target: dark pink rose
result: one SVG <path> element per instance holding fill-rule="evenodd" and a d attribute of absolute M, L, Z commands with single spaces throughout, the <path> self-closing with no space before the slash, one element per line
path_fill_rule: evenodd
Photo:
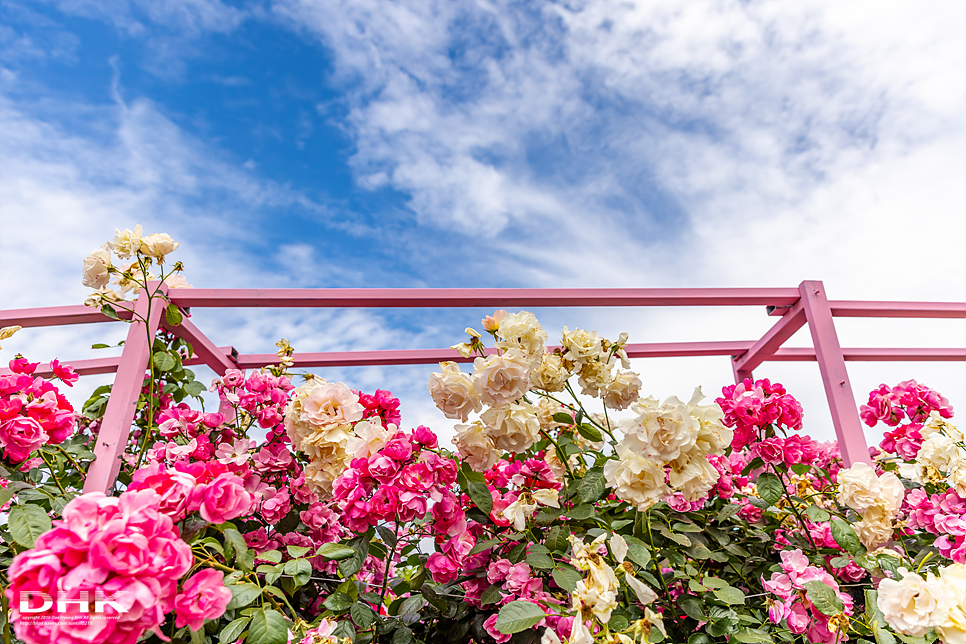
<path fill-rule="evenodd" d="M 253 504 L 253 496 L 245 490 L 243 481 L 237 476 L 227 473 L 223 473 L 215 477 L 210 483 L 196 487 L 191 496 L 191 505 L 198 508 L 202 517 L 211 523 L 218 524 L 249 514 Z"/>
<path fill-rule="evenodd" d="M 0 442 L 6 450 L 6 455 L 11 461 L 18 462 L 26 460 L 30 454 L 48 441 L 48 436 L 38 421 L 31 417 L 17 416 L 0 425 Z"/>
<path fill-rule="evenodd" d="M 232 597 L 231 591 L 224 586 L 224 576 L 222 572 L 207 568 L 199 571 L 184 583 L 182 592 L 175 598 L 176 628 L 180 628 L 186 625 L 196 631 L 202 628 L 206 620 L 219 618 L 223 615 L 228 604 Z"/>

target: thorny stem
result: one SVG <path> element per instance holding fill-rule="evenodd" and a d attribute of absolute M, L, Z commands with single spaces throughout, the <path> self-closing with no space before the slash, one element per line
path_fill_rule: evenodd
<path fill-rule="evenodd" d="M 387 590 L 389 577 L 389 570 L 397 549 L 399 541 L 399 533 L 398 512 L 394 522 L 394 531 L 395 539 L 389 555 L 386 561 L 386 565 L 380 598 L 380 608 L 384 603 L 384 601 Z"/>

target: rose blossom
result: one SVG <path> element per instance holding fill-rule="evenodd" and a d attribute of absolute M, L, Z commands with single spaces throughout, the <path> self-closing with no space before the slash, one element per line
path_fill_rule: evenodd
<path fill-rule="evenodd" d="M 204 625 L 205 620 L 216 619 L 224 614 L 226 607 L 231 599 L 233 593 L 223 583 L 224 576 L 222 572 L 207 568 L 199 571 L 184 583 L 182 592 L 175 599 L 176 620 L 175 625 L 177 629 L 186 625 L 196 632 Z"/>
<path fill-rule="evenodd" d="M 474 390 L 473 381 L 469 375 L 461 373 L 459 367 L 455 362 L 440 362 L 441 373 L 434 373 L 430 375 L 427 385 L 430 394 L 436 405 L 447 418 L 459 419 L 465 422 L 470 414 L 479 411 L 482 407 L 479 394 Z"/>
<path fill-rule="evenodd" d="M 243 480 L 233 474 L 223 473 L 207 484 L 198 486 L 191 494 L 191 505 L 198 508 L 202 517 L 211 523 L 220 524 L 248 514 L 252 508 L 253 498 L 251 494 L 245 490 Z"/>

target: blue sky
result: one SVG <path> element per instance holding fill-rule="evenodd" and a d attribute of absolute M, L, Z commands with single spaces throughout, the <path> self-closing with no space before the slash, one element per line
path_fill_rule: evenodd
<path fill-rule="evenodd" d="M 959 2 L 758 3 L 706 1 L 644 3 L 586 2 L 272 1 L 224 3 L 217 0 L 9 0 L 0 5 L 0 296 L 3 308 L 76 303 L 84 298 L 78 270 L 81 259 L 119 228 L 137 224 L 174 235 L 191 284 L 208 287 L 794 286 L 804 279 L 823 279 L 833 299 L 966 299 L 966 43 L 966 6 Z M 300 350 L 430 347 L 451 345 L 482 311 L 229 312 L 198 312 L 197 321 L 218 342 L 249 352 L 269 352 L 278 336 L 288 336 Z M 552 336 L 564 323 L 631 334 L 633 341 L 752 339 L 773 321 L 756 310 L 539 311 Z M 849 346 L 962 344 L 966 325 L 951 321 L 899 322 L 842 320 L 838 329 Z M 648 388 L 657 395 L 687 395 L 696 383 L 712 394 L 731 377 L 726 360 L 650 361 L 639 365 Z M 966 369 L 961 365 L 853 365 L 854 388 L 859 396 L 879 383 L 915 377 L 966 405 Z M 393 387 L 419 420 L 436 420 L 423 387 L 429 368 L 340 370 L 355 387 Z M 124 329 L 77 328 L 20 335 L 4 347 L 43 359 L 86 357 L 83 347 Z M 813 434 L 828 435 L 828 415 L 815 365 L 779 365 L 759 374 L 783 380 L 814 410 Z"/>

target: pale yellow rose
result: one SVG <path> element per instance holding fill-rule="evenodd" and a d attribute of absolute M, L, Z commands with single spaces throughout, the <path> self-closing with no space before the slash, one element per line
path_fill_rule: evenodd
<path fill-rule="evenodd" d="M 646 458 L 631 450 L 625 444 L 618 444 L 615 449 L 618 459 L 608 460 L 604 466 L 605 480 L 609 488 L 613 489 L 617 497 L 634 505 L 642 511 L 661 500 L 670 491 L 665 482 L 665 472 L 662 464 Z"/>
<path fill-rule="evenodd" d="M 466 421 L 471 413 L 480 411 L 482 407 L 480 398 L 474 388 L 472 378 L 468 375 L 462 373 L 456 363 L 447 361 L 440 363 L 441 373 L 435 373 L 431 374 L 427 383 L 427 387 L 434 402 L 447 418 Z"/>
<path fill-rule="evenodd" d="M 622 370 L 617 372 L 613 379 L 607 384 L 602 396 L 603 405 L 611 409 L 622 410 L 627 408 L 639 399 L 642 383 L 637 373 Z"/>
<path fill-rule="evenodd" d="M 142 238 L 140 248 L 142 254 L 162 260 L 166 256 L 178 248 L 179 243 L 174 241 L 167 233 L 156 233 Z"/>
<path fill-rule="evenodd" d="M 456 447 L 463 461 L 467 462 L 473 470 L 480 472 L 487 470 L 499 460 L 499 455 L 494 446 L 493 442 L 485 432 L 482 422 L 477 421 L 471 424 L 455 426 L 456 434 L 452 441 Z"/>
<path fill-rule="evenodd" d="M 699 426 L 698 422 L 693 419 L 687 406 L 677 398 L 672 396 L 659 405 L 657 399 L 650 397 L 632 405 L 631 409 L 637 417 L 620 420 L 618 427 L 625 436 L 622 442 L 630 448 L 646 457 L 663 462 L 670 461 L 679 457 L 681 453 L 690 449 L 696 444 Z"/>
<path fill-rule="evenodd" d="M 595 331 L 589 332 L 585 330 L 577 329 L 572 332 L 565 325 L 562 334 L 562 345 L 566 351 L 563 357 L 571 362 L 582 363 L 597 358 L 601 351 L 603 338 Z"/>
<path fill-rule="evenodd" d="M 548 392 L 558 392 L 565 390 L 565 385 L 571 374 L 567 369 L 560 354 L 554 353 L 544 353 L 538 367 L 530 373 L 530 382 L 532 388 Z"/>
<path fill-rule="evenodd" d="M 111 275 L 108 268 L 111 267 L 111 254 L 109 250 L 103 247 L 94 251 L 86 257 L 83 263 L 82 274 L 82 282 L 83 286 L 96 289 L 104 288 L 109 282 Z"/>
<path fill-rule="evenodd" d="M 932 626 L 946 623 L 950 606 L 954 600 L 951 590 L 930 571 L 925 579 L 919 575 L 900 567 L 901 580 L 883 579 L 880 583 L 878 589 L 877 605 L 890 627 L 903 634 L 918 637 L 923 636 Z"/>
<path fill-rule="evenodd" d="M 485 431 L 497 449 L 519 453 L 525 451 L 538 439 L 540 428 L 536 415 L 536 409 L 530 403 L 514 403 L 498 407 L 492 407 L 483 412 L 480 417 L 485 426 Z"/>
<path fill-rule="evenodd" d="M 107 243 L 108 247 L 116 253 L 120 258 L 124 259 L 129 258 L 135 255 L 141 247 L 142 243 L 142 225 L 137 225 L 133 231 L 129 229 L 120 230 L 116 229 L 116 234 L 115 238 Z"/>
<path fill-rule="evenodd" d="M 528 356 L 542 356 L 544 346 L 548 338 L 547 334 L 540 325 L 537 319 L 531 312 L 521 311 L 516 313 L 506 314 L 495 331 L 498 339 L 496 346 L 502 349 L 516 348 L 521 350 Z"/>
<path fill-rule="evenodd" d="M 494 406 L 502 406 L 519 399 L 527 392 L 529 385 L 528 372 L 529 368 L 527 355 L 518 349 L 511 349 L 500 355 L 492 355 L 485 358 L 476 358 L 474 365 L 474 371 L 473 382 L 475 390 L 484 404 Z"/>

